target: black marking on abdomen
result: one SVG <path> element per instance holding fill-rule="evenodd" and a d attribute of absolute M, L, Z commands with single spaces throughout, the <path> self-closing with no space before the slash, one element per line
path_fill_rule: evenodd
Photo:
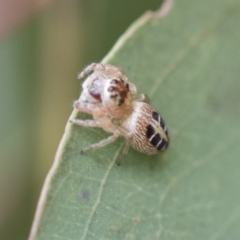
<path fill-rule="evenodd" d="M 166 149 L 168 145 L 168 142 L 167 142 L 163 139 L 162 138 L 157 147 L 157 149 L 160 151 L 162 151 Z"/>
<path fill-rule="evenodd" d="M 150 141 L 152 145 L 156 147 L 161 140 L 160 134 L 158 133 L 156 133 L 152 139 Z"/>
<path fill-rule="evenodd" d="M 161 127 L 164 129 L 165 127 L 165 121 L 164 123 L 163 119 L 161 119 L 160 122 Z"/>
<path fill-rule="evenodd" d="M 168 136 L 168 132 L 164 121 L 157 112 L 153 111 L 152 114 L 152 118 L 157 121 L 160 125 L 162 129 L 163 129 L 167 136 Z"/>
<path fill-rule="evenodd" d="M 154 111 L 152 113 L 152 118 L 157 121 L 159 122 L 160 121 L 160 117 L 158 113 Z"/>
<path fill-rule="evenodd" d="M 147 127 L 147 129 L 146 134 L 148 139 L 150 139 L 155 132 L 153 127 L 150 123 Z"/>
<path fill-rule="evenodd" d="M 168 137 L 168 130 L 166 128 L 165 132 Z"/>

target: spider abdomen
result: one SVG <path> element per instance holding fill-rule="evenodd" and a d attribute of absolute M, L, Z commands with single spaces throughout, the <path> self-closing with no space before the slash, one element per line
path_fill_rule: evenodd
<path fill-rule="evenodd" d="M 155 110 L 155 109 L 148 104 L 143 102 L 133 102 L 133 111 L 131 115 L 122 123 L 122 127 L 128 132 L 132 135 L 132 141 L 131 146 L 137 150 L 145 154 L 151 155 L 156 154 L 163 151 L 167 148 L 169 140 L 167 130 L 164 122 L 160 116 Z"/>

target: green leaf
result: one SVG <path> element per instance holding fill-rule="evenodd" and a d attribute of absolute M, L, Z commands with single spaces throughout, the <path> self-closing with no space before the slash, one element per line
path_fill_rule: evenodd
<path fill-rule="evenodd" d="M 240 127 L 240 85 L 239 81 L 240 71 L 239 63 L 240 57 L 240 47 L 239 15 L 240 5 L 239 0 L 207 0 L 198 1 L 184 0 L 177 2 L 167 15 L 163 17 L 158 13 L 148 13 L 135 22 L 119 40 L 104 61 L 120 67 L 138 87 L 140 92 L 148 93 L 151 103 L 162 115 L 168 127 L 171 139 L 169 149 L 164 153 L 157 156 L 146 156 L 131 149 L 119 168 L 114 162 L 122 149 L 124 141 L 120 139 L 106 147 L 79 155 L 79 149 L 109 136 L 101 129 L 84 128 L 68 124 L 56 155 L 56 159 L 48 175 L 41 195 L 31 233 L 30 239 L 41 239 L 116 240 L 193 239 L 237 239 L 240 235 L 240 193 L 239 189 L 240 175 L 239 147 Z M 90 116 L 74 111 L 71 117 L 86 118 Z"/>

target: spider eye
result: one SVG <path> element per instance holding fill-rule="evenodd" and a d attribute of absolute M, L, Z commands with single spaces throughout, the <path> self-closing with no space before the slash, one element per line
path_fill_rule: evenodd
<path fill-rule="evenodd" d="M 111 86 L 108 88 L 109 93 L 110 92 L 111 92 L 115 90 L 115 87 Z"/>
<path fill-rule="evenodd" d="M 95 89 L 91 89 L 89 92 L 92 97 L 101 102 L 102 102 L 101 96 L 99 92 L 98 93 Z"/>
<path fill-rule="evenodd" d="M 101 102 L 102 102 L 100 91 L 100 90 L 99 86 L 98 81 L 93 81 L 91 85 L 87 87 L 89 87 L 89 92 L 92 97 Z"/>
<path fill-rule="evenodd" d="M 112 79 L 110 83 L 113 84 L 117 84 L 119 81 L 116 79 Z"/>

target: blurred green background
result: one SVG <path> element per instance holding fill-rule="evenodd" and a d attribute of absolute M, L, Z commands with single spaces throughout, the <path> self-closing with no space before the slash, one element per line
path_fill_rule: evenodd
<path fill-rule="evenodd" d="M 66 1 L 52 0 L 2 0 L 0 4 L 0 115 L 1 122 L 0 132 L 0 239 L 27 239 L 35 209 L 44 179 L 53 161 L 56 150 L 63 133 L 65 125 L 72 110 L 72 102 L 79 96 L 80 84 L 77 79 L 77 74 L 83 67 L 91 62 L 99 62 L 111 48 L 118 38 L 132 22 L 148 9 L 155 10 L 160 6 L 162 0 L 127 0 L 123 1 L 115 0 L 70 0 Z"/>

